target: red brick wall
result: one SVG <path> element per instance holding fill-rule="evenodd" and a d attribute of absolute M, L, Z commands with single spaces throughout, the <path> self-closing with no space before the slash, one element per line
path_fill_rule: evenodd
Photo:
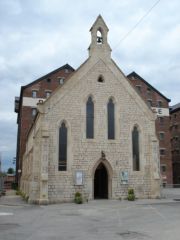
<path fill-rule="evenodd" d="M 37 97 L 40 98 L 46 98 L 45 91 L 48 90 L 52 91 L 52 92 L 60 85 L 59 82 L 58 77 L 61 77 L 65 79 L 71 75 L 72 73 L 72 71 L 68 70 L 71 72 L 66 73 L 64 69 L 57 72 L 48 77 L 43 80 L 39 81 L 39 82 L 34 84 L 29 87 L 26 88 L 23 92 L 23 96 L 26 97 L 32 97 L 32 90 L 34 90 L 38 89 L 38 93 Z M 52 80 L 49 82 L 47 82 L 47 80 L 48 78 Z"/>
<path fill-rule="evenodd" d="M 169 183 L 167 184 L 172 184 L 172 163 L 171 148 L 170 139 L 171 137 L 169 129 L 170 123 L 170 119 L 168 116 L 164 116 L 163 119 L 163 124 L 160 123 L 159 118 L 156 119 L 156 133 L 159 140 L 159 145 L 160 149 L 165 149 L 165 155 L 160 156 L 160 164 L 163 165 L 163 163 L 166 167 L 166 171 L 164 172 L 163 172 L 161 167 L 161 174 L 163 178 L 163 181 Z M 152 88 L 150 92 L 148 92 L 148 88 L 150 88 L 150 86 L 140 79 L 139 78 L 129 77 L 130 82 L 147 104 L 147 99 L 152 100 L 152 107 L 158 107 L 158 101 L 162 101 L 162 108 L 169 108 L 169 104 L 167 100 Z M 159 132 L 164 132 L 164 139 L 160 140 Z M 141 86 L 141 92 L 138 91 L 137 86 L 137 85 Z"/>
<path fill-rule="evenodd" d="M 172 153 L 173 171 L 173 183 L 176 184 L 180 184 L 180 109 L 179 109 L 176 111 L 171 113 L 170 129 L 171 133 L 171 143 Z"/>

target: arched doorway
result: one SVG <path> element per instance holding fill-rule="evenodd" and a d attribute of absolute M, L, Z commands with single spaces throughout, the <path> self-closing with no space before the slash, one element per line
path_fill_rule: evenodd
<path fill-rule="evenodd" d="M 105 165 L 101 162 L 97 167 L 95 171 L 94 178 L 94 199 L 107 199 L 108 197 L 108 173 L 106 168 Z"/>

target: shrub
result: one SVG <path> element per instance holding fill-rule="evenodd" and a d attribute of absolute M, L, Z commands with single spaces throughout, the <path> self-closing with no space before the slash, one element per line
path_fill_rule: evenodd
<path fill-rule="evenodd" d="M 17 188 L 16 195 L 21 195 L 21 191 L 18 189 Z"/>
<path fill-rule="evenodd" d="M 75 193 L 75 198 L 74 199 L 75 203 L 80 204 L 82 204 L 83 203 L 82 194 L 78 192 Z"/>
<path fill-rule="evenodd" d="M 128 194 L 134 194 L 134 189 L 130 188 L 129 190 L 128 188 Z"/>
<path fill-rule="evenodd" d="M 128 189 L 128 196 L 127 197 L 128 201 L 134 201 L 135 200 L 135 196 L 134 189 L 130 188 L 132 189 Z"/>

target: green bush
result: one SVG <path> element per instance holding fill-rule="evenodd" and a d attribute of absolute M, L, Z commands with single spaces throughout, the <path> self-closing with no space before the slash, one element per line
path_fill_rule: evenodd
<path fill-rule="evenodd" d="M 127 197 L 128 201 L 134 201 L 135 200 L 135 196 L 134 189 L 130 188 L 132 189 L 128 189 L 128 196 Z"/>
<path fill-rule="evenodd" d="M 134 189 L 130 188 L 129 190 L 128 188 L 128 194 L 134 194 Z"/>
<path fill-rule="evenodd" d="M 76 192 L 75 195 L 74 202 L 78 204 L 82 204 L 83 203 L 82 194 L 78 192 Z"/>
<path fill-rule="evenodd" d="M 18 189 L 17 188 L 16 195 L 21 195 L 21 191 Z"/>

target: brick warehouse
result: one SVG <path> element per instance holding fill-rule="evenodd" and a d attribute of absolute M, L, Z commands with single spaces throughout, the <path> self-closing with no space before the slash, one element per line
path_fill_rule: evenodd
<path fill-rule="evenodd" d="M 159 150 L 155 127 L 155 122 L 156 114 L 151 110 L 131 85 L 126 77 L 111 58 L 111 49 L 107 40 L 108 28 L 100 15 L 96 20 L 91 29 L 91 43 L 89 49 L 89 58 L 61 85 L 49 96 L 46 101 L 39 101 L 37 105 L 38 110 L 32 126 L 28 132 L 26 143 L 26 149 L 22 161 L 22 172 L 20 184 L 21 189 L 29 198 L 30 202 L 44 203 L 66 201 L 73 201 L 75 191 L 81 191 L 82 194 L 90 199 L 101 198 L 117 199 L 121 196 L 126 198 L 128 187 L 134 187 L 137 197 L 144 198 L 160 197 Z M 22 101 L 32 108 L 32 100 L 26 98 Z M 35 98 L 37 92 L 32 83 L 31 92 Z"/>
<path fill-rule="evenodd" d="M 172 156 L 173 170 L 173 182 L 175 185 L 175 187 L 179 187 L 180 181 L 180 103 L 178 103 L 170 108 L 170 123 L 171 141 Z"/>
<path fill-rule="evenodd" d="M 131 84 L 132 84 L 140 95 L 152 110 L 157 113 L 156 126 L 156 133 L 159 140 L 160 156 L 160 167 L 162 179 L 162 183 L 165 185 L 168 184 L 172 184 L 172 164 L 171 145 L 170 138 L 171 140 L 171 135 L 169 127 L 170 126 L 169 109 L 169 105 L 170 99 L 166 98 L 165 96 L 152 86 L 135 72 L 133 72 L 127 76 L 130 80 Z"/>

